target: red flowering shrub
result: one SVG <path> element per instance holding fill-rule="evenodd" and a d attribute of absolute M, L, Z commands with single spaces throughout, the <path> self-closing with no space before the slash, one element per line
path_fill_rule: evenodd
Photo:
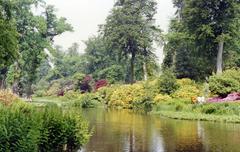
<path fill-rule="evenodd" d="M 64 96 L 65 93 L 63 89 L 62 89 L 58 92 L 57 96 Z"/>
<path fill-rule="evenodd" d="M 97 89 L 107 86 L 108 84 L 107 80 L 103 79 L 96 81 L 95 84 L 95 90 L 99 90 Z"/>

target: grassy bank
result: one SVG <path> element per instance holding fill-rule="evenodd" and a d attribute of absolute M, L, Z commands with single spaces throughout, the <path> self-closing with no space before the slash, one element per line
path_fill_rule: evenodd
<path fill-rule="evenodd" d="M 56 96 L 37 97 L 32 98 L 34 99 L 33 100 L 32 104 L 39 107 L 45 106 L 49 104 L 55 104 L 59 106 L 60 107 L 68 107 L 87 108 L 92 108 L 103 107 L 104 105 L 104 103 L 101 98 L 97 95 L 92 93 L 82 94 L 81 94 L 77 92 L 70 92 L 63 96 L 58 97 Z"/>
<path fill-rule="evenodd" d="M 218 122 L 235 123 L 240 123 L 240 117 L 237 115 L 222 115 L 206 114 L 196 113 L 188 112 L 164 111 L 151 112 L 151 113 L 165 117 L 173 119 L 184 120 L 191 120 L 208 121 Z"/>
<path fill-rule="evenodd" d="M 63 99 L 59 97 L 34 97 L 33 100 L 32 104 L 36 106 L 41 106 L 39 107 L 44 106 L 45 106 L 49 104 L 55 104 L 59 106 L 63 106 L 69 103 L 68 101 L 61 100 Z"/>
<path fill-rule="evenodd" d="M 187 104 L 182 101 L 178 100 L 180 101 L 172 101 L 161 103 L 155 106 L 153 111 L 150 113 L 153 114 L 160 115 L 166 117 L 174 119 L 185 120 L 193 120 L 208 121 L 223 122 L 236 123 L 240 123 L 240 103 L 238 102 L 220 103 L 216 103 L 196 104 Z"/>

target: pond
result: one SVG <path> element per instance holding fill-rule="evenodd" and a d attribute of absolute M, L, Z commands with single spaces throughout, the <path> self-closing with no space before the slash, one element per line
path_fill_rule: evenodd
<path fill-rule="evenodd" d="M 89 142 L 82 150 L 82 152 L 176 152 L 240 152 L 240 124 L 235 124 L 219 123 L 209 122 L 191 121 L 175 120 L 152 115 L 138 113 L 126 110 L 93 109 L 89 109 L 83 111 L 83 112 L 94 132 Z"/>

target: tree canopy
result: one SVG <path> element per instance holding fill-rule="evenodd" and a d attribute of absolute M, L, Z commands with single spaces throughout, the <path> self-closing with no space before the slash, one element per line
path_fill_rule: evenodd
<path fill-rule="evenodd" d="M 30 96 L 32 92 L 32 84 L 36 82 L 37 76 L 37 71 L 39 67 L 41 62 L 46 56 L 43 49 L 50 49 L 52 46 L 52 42 L 54 37 L 61 34 L 66 31 L 72 31 L 71 25 L 67 23 L 65 18 L 58 18 L 55 11 L 54 7 L 50 5 L 47 5 L 44 1 L 40 0 L 20 0 L 22 1 L 14 0 L 12 1 L 8 0 L 6 1 L 0 1 L 1 7 L 0 6 L 1 13 L 0 17 L 1 35 L 0 47 L 1 51 L 0 58 L 1 59 L 0 68 L 5 69 L 2 75 L 2 81 L 5 81 L 7 72 L 9 76 L 14 75 L 14 70 L 7 71 L 9 65 L 13 64 L 14 67 L 13 69 L 20 71 L 20 75 L 17 77 L 11 77 L 16 80 L 12 80 L 14 85 L 19 88 L 14 90 L 19 90 L 22 82 L 24 88 L 23 92 Z M 43 13 L 37 14 L 32 11 L 34 7 L 43 9 Z"/>
<path fill-rule="evenodd" d="M 223 65 L 227 68 L 232 67 L 238 63 L 237 53 L 239 56 L 239 8 L 240 4 L 238 0 L 228 0 L 224 1 L 214 0 L 207 1 L 199 0 L 175 0 L 174 4 L 177 8 L 176 17 L 172 20 L 169 32 L 167 36 L 168 41 L 165 47 L 166 57 L 164 63 L 164 67 L 174 67 L 176 74 L 179 78 L 188 77 L 195 79 L 205 79 L 205 77 L 210 75 L 214 72 L 220 74 L 224 68 Z M 233 65 L 229 67 L 229 61 Z"/>
<path fill-rule="evenodd" d="M 156 27 L 154 23 L 154 16 L 156 13 L 156 7 L 157 3 L 153 0 L 143 0 L 139 1 L 133 0 L 126 0 L 124 1 L 120 0 L 115 3 L 115 7 L 112 9 L 111 14 L 107 17 L 105 26 L 103 24 L 103 35 L 110 43 L 111 47 L 119 51 L 120 58 L 124 57 L 126 58 L 130 58 L 130 82 L 133 83 L 135 78 L 135 74 L 134 69 L 137 56 L 153 56 L 152 44 L 158 34 L 162 31 Z"/>

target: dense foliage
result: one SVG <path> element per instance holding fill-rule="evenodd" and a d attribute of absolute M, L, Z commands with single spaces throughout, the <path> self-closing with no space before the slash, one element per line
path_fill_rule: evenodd
<path fill-rule="evenodd" d="M 1 115 L 0 116 L 1 123 L 0 126 L 0 151 L 22 151 L 26 152 L 43 151 L 63 151 L 65 150 L 72 151 L 76 150 L 80 148 L 86 143 L 89 138 L 89 134 L 88 125 L 83 119 L 81 115 L 72 111 L 64 111 L 56 106 L 48 106 L 43 109 L 38 109 L 28 104 L 21 102 L 17 102 L 10 106 L 11 107 L 6 107 L 1 105 L 0 110 Z"/>
<path fill-rule="evenodd" d="M 42 60 L 46 59 L 46 54 L 44 50 L 51 49 L 52 47 L 52 41 L 54 37 L 61 34 L 66 31 L 71 31 L 72 29 L 71 25 L 67 23 L 65 18 L 58 18 L 55 13 L 56 13 L 55 9 L 52 5 L 47 5 L 44 1 L 40 0 L 29 0 L 18 1 L 16 0 L 12 1 L 9 0 L 5 1 L 0 1 L 0 16 L 1 36 L 0 47 L 1 51 L 0 58 L 0 76 L 1 82 L 0 84 L 1 88 L 6 88 L 6 79 L 8 79 L 8 83 L 15 93 L 21 96 L 25 95 L 29 97 L 33 94 L 32 87 L 33 84 L 36 83 L 37 77 L 37 72 Z M 35 13 L 34 8 L 43 10 L 41 13 Z M 18 74 L 16 76 L 16 70 Z"/>
<path fill-rule="evenodd" d="M 88 141 L 89 137 L 88 127 L 87 122 L 83 121 L 83 117 L 78 113 L 70 112 L 66 112 L 61 109 L 55 107 L 49 106 L 50 107 L 46 107 L 44 112 L 43 113 L 42 119 L 44 120 L 42 124 L 42 128 L 40 130 L 40 134 L 41 132 L 39 147 L 40 151 L 62 151 L 64 146 L 66 150 L 70 151 L 74 151 L 79 149 L 80 148 Z"/>
<path fill-rule="evenodd" d="M 186 78 L 186 77 L 197 80 L 203 80 L 214 72 L 221 74 L 223 69 L 236 67 L 238 62 L 239 50 L 239 17 L 240 13 L 239 10 L 240 4 L 238 0 L 228 0 L 224 1 L 212 0 L 208 1 L 200 0 L 174 0 L 173 3 L 177 9 L 175 18 L 171 22 L 167 39 L 164 49 L 166 56 L 163 66 L 165 69 L 170 67 L 174 69 L 178 78 Z"/>
<path fill-rule="evenodd" d="M 214 75 L 210 77 L 209 82 L 209 86 L 212 93 L 217 95 L 224 96 L 222 97 L 226 96 L 231 93 L 238 92 L 240 91 L 240 70 L 238 69 L 234 70 L 234 69 L 232 70 L 228 70 L 224 71 L 222 75 Z"/>
<path fill-rule="evenodd" d="M 154 17 L 156 13 L 157 8 L 156 6 L 157 4 L 155 0 L 140 1 L 134 0 L 129 0 L 123 1 L 119 0 L 115 2 L 115 6 L 112 10 L 110 15 L 106 18 L 106 24 L 102 26 L 103 34 L 104 38 L 109 42 L 111 47 L 119 53 L 116 54 L 120 54 L 120 59 L 124 57 L 128 59 L 129 57 L 130 73 L 130 82 L 133 83 L 135 79 L 135 63 L 137 59 L 141 59 L 142 65 L 149 59 L 155 60 L 154 59 L 152 48 L 153 41 L 157 39 L 156 37 L 159 36 L 160 30 L 154 24 Z"/>
<path fill-rule="evenodd" d="M 160 93 L 164 94 L 168 94 L 169 95 L 173 93 L 178 89 L 177 80 L 174 74 L 170 71 L 166 71 L 160 76 L 159 81 L 159 89 Z"/>
<path fill-rule="evenodd" d="M 17 42 L 18 34 L 13 20 L 11 11 L 12 3 L 9 1 L 5 1 L 1 0 L 0 3 L 0 31 L 1 35 L 0 36 L 0 48 L 1 52 L 0 57 L 0 68 L 2 68 L 10 64 L 17 58 L 19 54 L 18 53 L 17 47 L 18 40 Z"/>
<path fill-rule="evenodd" d="M 202 87 L 198 85 L 193 81 L 189 79 L 174 80 L 174 88 L 172 85 L 168 86 L 164 83 L 161 85 L 159 85 L 159 81 L 164 82 L 165 78 L 162 77 L 157 80 L 153 80 L 144 82 L 140 82 L 132 85 L 114 85 L 110 87 L 104 87 L 98 90 L 95 94 L 95 100 L 97 96 L 98 102 L 104 102 L 107 106 L 112 107 L 119 108 L 142 109 L 152 107 L 157 104 L 163 102 L 168 102 L 173 100 L 178 100 L 183 101 L 191 105 L 191 97 L 197 97 L 203 94 Z M 165 92 L 160 92 L 163 91 Z M 166 92 L 167 89 L 167 94 Z"/>

